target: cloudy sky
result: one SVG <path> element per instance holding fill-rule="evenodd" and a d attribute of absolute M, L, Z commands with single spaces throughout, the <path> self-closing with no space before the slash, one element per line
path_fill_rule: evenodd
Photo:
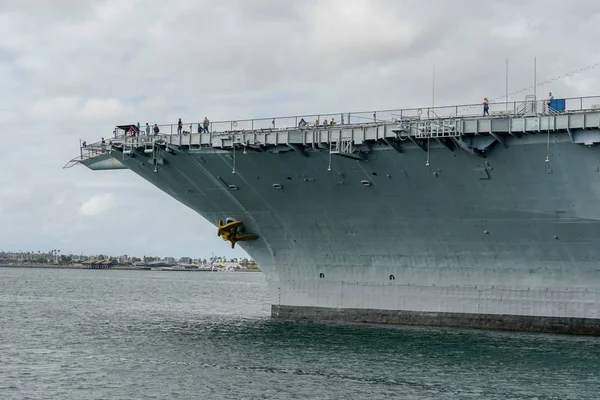
<path fill-rule="evenodd" d="M 59 250 L 63 252 L 185 256 L 244 255 L 242 251 L 231 252 L 209 223 L 128 171 L 93 172 L 84 167 L 62 170 L 64 164 L 79 153 L 79 138 L 92 142 L 110 134 L 114 125 L 141 122 L 174 123 L 179 115 L 188 122 L 201 120 L 206 114 L 211 120 L 426 106 L 432 102 L 432 69 L 435 64 L 435 104 L 479 103 L 484 95 L 494 100 L 505 94 L 505 59 L 509 59 L 509 92 L 532 86 L 533 55 L 537 56 L 538 83 L 600 61 L 600 2 L 596 0 L 558 1 L 388 0 L 166 0 L 0 0 L 0 133 L 4 150 L 0 163 L 0 250 Z M 538 93 L 553 91 L 556 97 L 600 95 L 599 67 L 539 87 Z M 524 91 L 513 99 L 524 98 Z"/>

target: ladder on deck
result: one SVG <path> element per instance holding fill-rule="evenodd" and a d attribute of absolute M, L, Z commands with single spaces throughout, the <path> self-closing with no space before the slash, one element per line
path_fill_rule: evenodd
<path fill-rule="evenodd" d="M 132 157 L 136 149 L 143 148 L 143 152 L 146 154 L 153 154 L 155 150 L 154 137 L 146 136 L 148 137 L 135 137 L 125 138 L 123 141 L 123 160 Z"/>
<path fill-rule="evenodd" d="M 358 160 L 364 159 L 364 155 L 360 148 L 354 145 L 352 138 L 348 137 L 341 137 L 341 131 L 337 134 L 337 138 L 330 137 L 329 148 L 329 154 L 330 162 L 329 171 L 331 168 L 331 155 L 337 155 Z"/>
<path fill-rule="evenodd" d="M 459 126 L 460 119 L 456 118 L 451 118 L 449 119 L 436 119 L 416 120 L 400 121 L 401 129 L 409 134 L 409 136 L 419 139 L 428 138 L 447 138 L 460 137 L 461 134 Z"/>
<path fill-rule="evenodd" d="M 516 114 L 520 116 L 534 116 L 538 114 L 538 102 L 536 99 L 535 95 L 526 95 L 525 101 L 520 104 L 519 105 L 516 110 Z"/>
<path fill-rule="evenodd" d="M 352 154 L 354 149 L 353 150 L 352 138 L 338 138 L 338 141 L 331 141 L 330 146 L 330 150 L 331 154 Z"/>

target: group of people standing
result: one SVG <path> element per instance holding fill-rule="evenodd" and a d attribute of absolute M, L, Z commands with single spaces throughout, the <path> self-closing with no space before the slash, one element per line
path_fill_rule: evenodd
<path fill-rule="evenodd" d="M 150 136 L 152 134 L 156 135 L 160 133 L 160 129 L 157 124 L 150 126 L 147 122 L 143 130 L 139 122 L 135 126 L 131 125 L 127 133 L 127 136 L 134 137 L 142 135 Z M 198 133 L 209 133 L 210 122 L 206 116 L 203 122 L 198 124 Z M 177 124 L 177 134 L 183 134 L 183 123 L 181 118 L 179 118 Z M 116 129 L 115 134 L 116 136 Z"/>
<path fill-rule="evenodd" d="M 147 136 L 151 135 L 151 131 L 154 135 L 156 135 L 161 131 L 156 123 L 152 128 L 147 122 L 143 131 L 142 132 L 141 127 L 139 121 L 135 126 L 131 125 L 127 134 L 128 136 L 133 137 L 139 136 L 144 134 L 144 131 Z"/>
<path fill-rule="evenodd" d="M 314 126 L 324 126 L 336 125 L 337 124 L 334 118 L 331 118 L 331 122 L 326 119 L 324 120 L 322 125 L 320 123 L 319 119 L 315 120 Z M 301 128 L 309 126 L 309 124 L 302 118 L 299 123 L 298 126 Z"/>
<path fill-rule="evenodd" d="M 202 123 L 203 124 L 198 123 L 198 128 L 197 132 L 200 133 L 207 133 L 209 132 L 210 122 L 207 117 L 205 117 Z M 181 134 L 184 133 L 183 130 L 183 123 L 181 118 L 178 119 L 177 128 L 177 134 Z"/>

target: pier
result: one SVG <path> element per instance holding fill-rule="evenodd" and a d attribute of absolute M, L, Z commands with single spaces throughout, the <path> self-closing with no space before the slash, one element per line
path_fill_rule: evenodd
<path fill-rule="evenodd" d="M 87 269 L 109 269 L 117 264 L 118 263 L 108 260 L 90 260 L 80 263 Z"/>

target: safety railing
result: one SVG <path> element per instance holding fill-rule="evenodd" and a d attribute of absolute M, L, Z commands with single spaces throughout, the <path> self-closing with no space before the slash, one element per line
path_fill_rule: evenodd
<path fill-rule="evenodd" d="M 78 164 L 83 161 L 109 152 L 112 144 L 111 140 L 106 140 L 103 142 L 99 142 L 91 144 L 84 142 L 80 144 L 80 155 L 70 160 L 63 168 L 70 168 Z"/>
<path fill-rule="evenodd" d="M 294 116 L 267 118 L 244 119 L 209 122 L 209 132 L 216 133 L 283 130 L 298 127 L 303 120 L 307 127 L 324 126 L 326 121 L 330 126 L 333 121 L 337 125 L 358 125 L 363 124 L 386 123 L 402 120 L 420 120 L 474 117 L 483 117 L 483 103 L 474 104 L 383 110 L 374 111 L 310 114 Z M 517 116 L 532 114 L 550 114 L 580 112 L 596 109 L 600 110 L 600 96 L 564 98 L 564 110 L 549 110 L 547 104 L 549 100 L 525 100 L 510 102 L 489 103 L 489 117 L 500 117 L 508 115 Z M 182 134 L 197 133 L 203 130 L 203 121 L 188 123 L 183 121 Z M 178 124 L 158 124 L 161 135 L 173 135 L 178 134 Z M 126 130 L 117 128 L 114 133 L 114 137 L 119 137 L 127 134 Z M 142 136 L 145 132 L 145 126 L 140 127 Z"/>

